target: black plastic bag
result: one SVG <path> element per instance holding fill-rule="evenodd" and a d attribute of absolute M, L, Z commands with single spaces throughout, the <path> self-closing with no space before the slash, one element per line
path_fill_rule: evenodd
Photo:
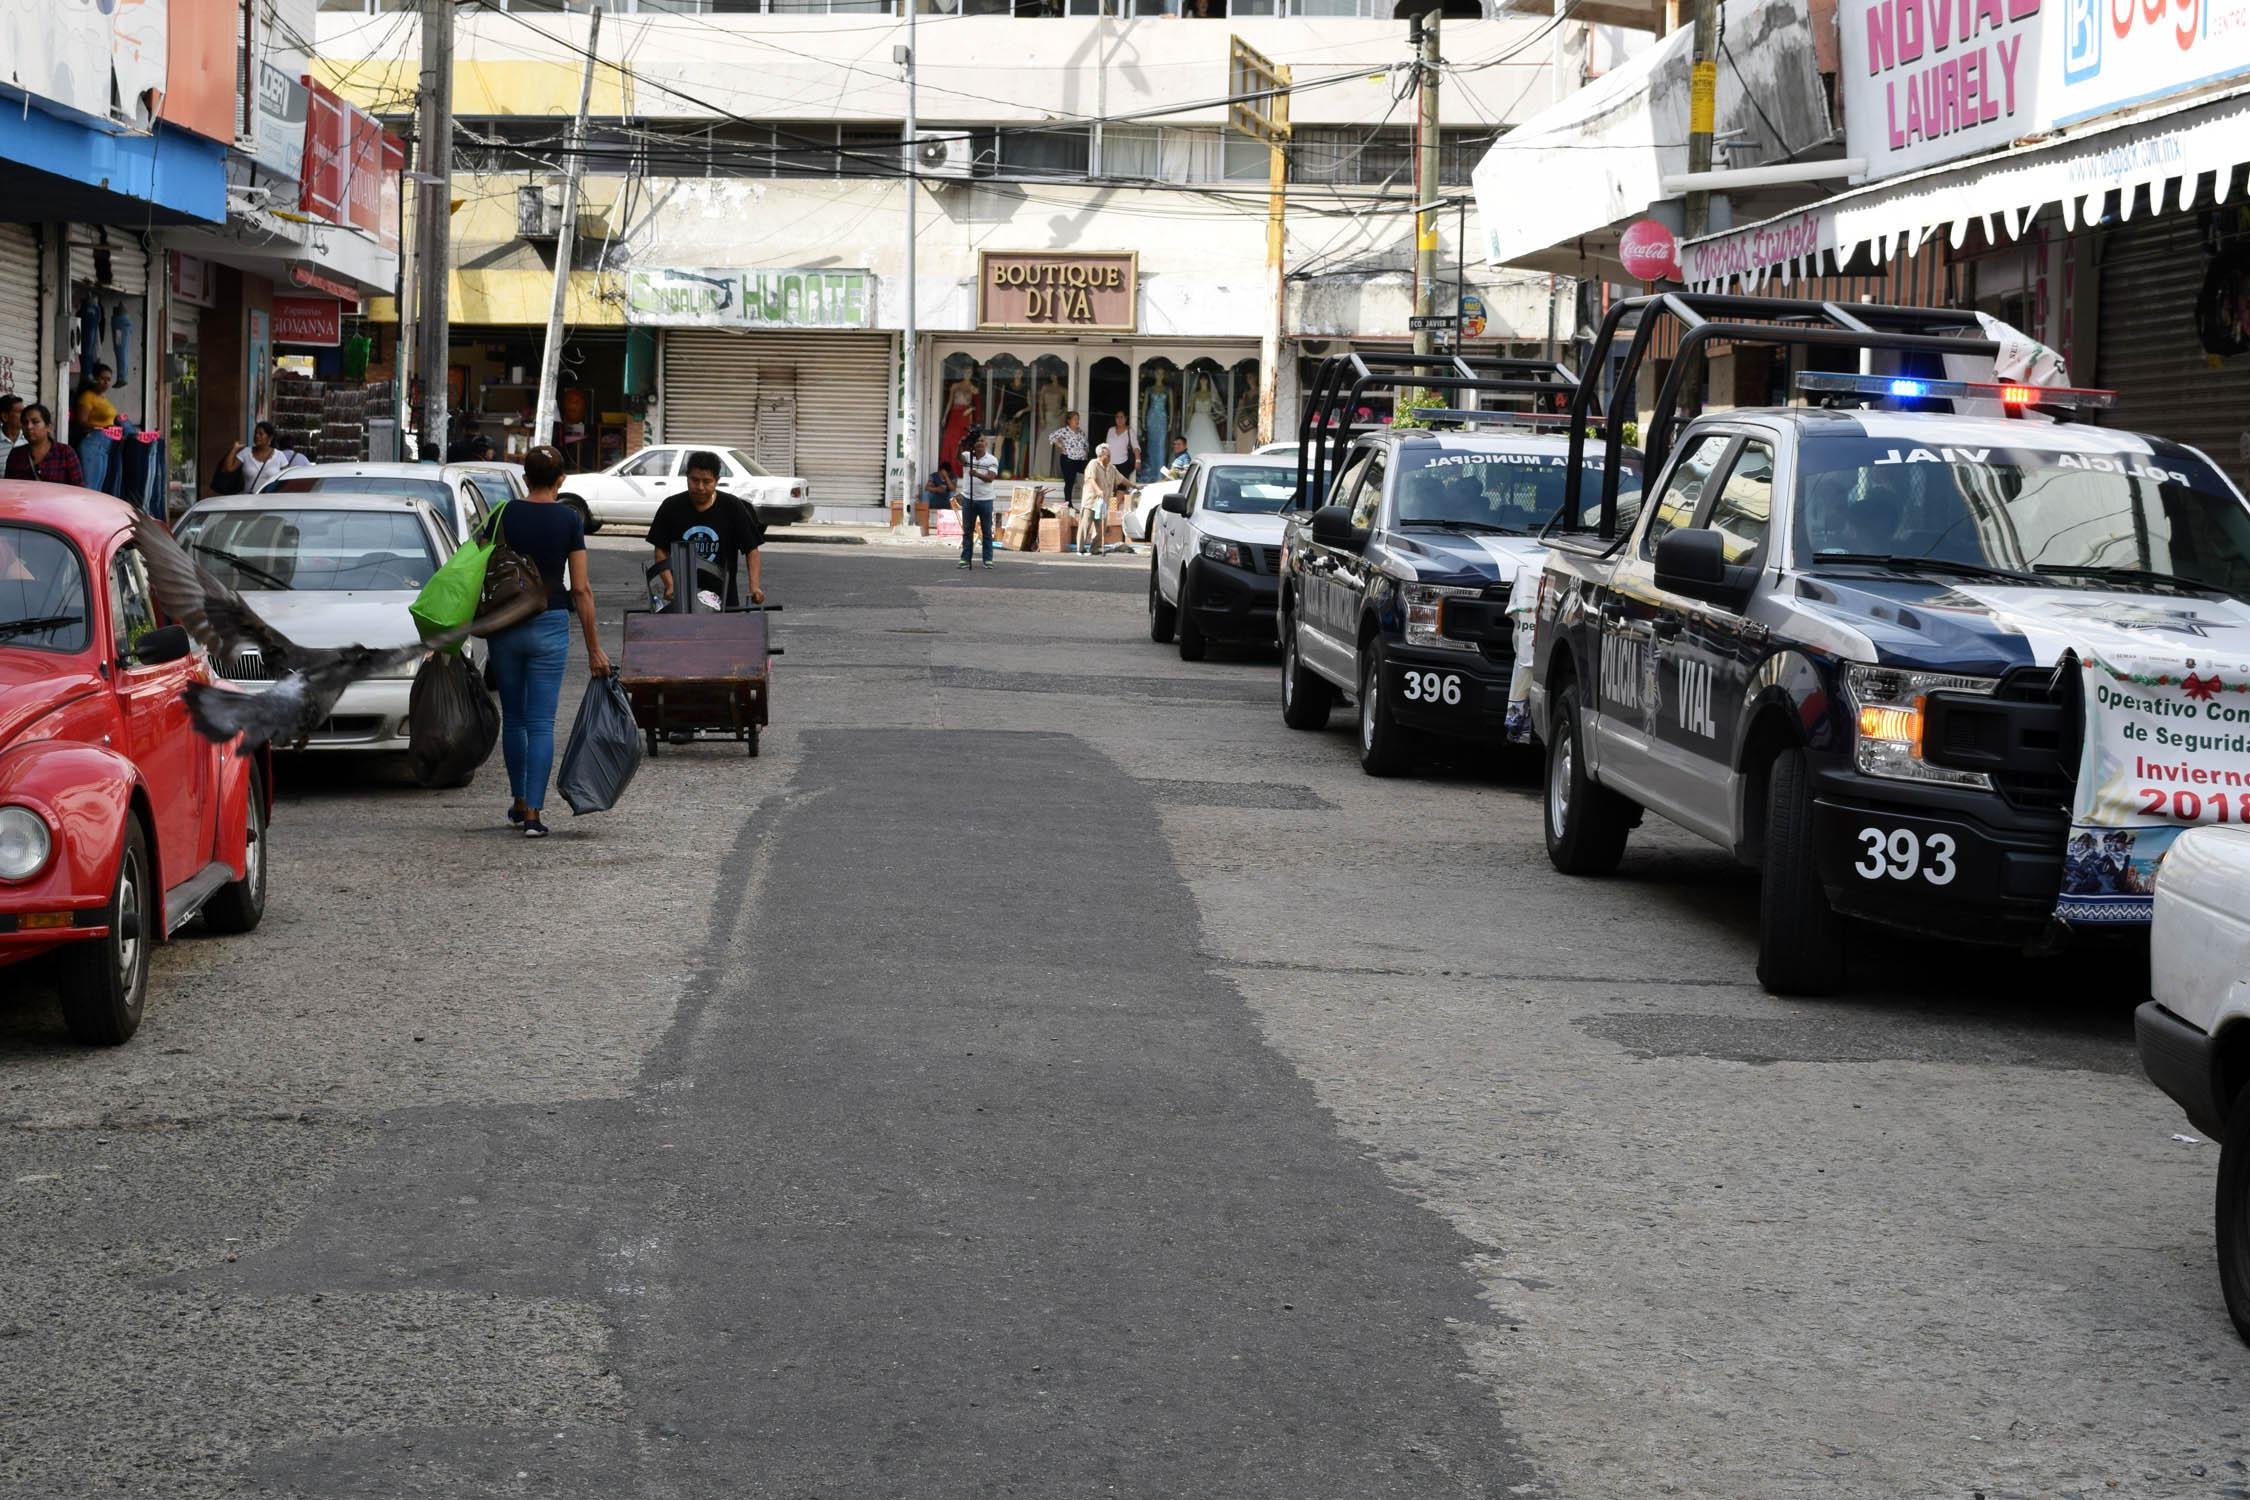
<path fill-rule="evenodd" d="M 409 702 L 409 753 L 415 776 L 424 786 L 439 787 L 464 785 L 491 753 L 500 735 L 500 715 L 496 702 L 465 654 L 438 653 L 425 660 L 414 679 Z"/>
<path fill-rule="evenodd" d="M 642 755 L 642 741 L 626 691 L 614 674 L 591 680 L 582 699 L 563 756 L 557 785 L 575 815 L 609 810 L 621 798 L 636 773 Z"/>

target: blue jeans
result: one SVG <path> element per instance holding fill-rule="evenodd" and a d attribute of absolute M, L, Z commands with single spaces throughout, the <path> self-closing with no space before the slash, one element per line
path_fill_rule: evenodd
<path fill-rule="evenodd" d="M 512 796 L 531 809 L 542 809 L 555 755 L 555 723 L 562 677 L 569 653 L 569 610 L 551 608 L 533 619 L 490 637 L 489 650 L 498 681 L 502 716 L 502 745 Z"/>
<path fill-rule="evenodd" d="M 989 499 L 971 500 L 964 497 L 960 502 L 962 517 L 962 536 L 961 559 L 965 564 L 972 558 L 972 539 L 980 525 L 983 537 L 982 552 L 984 562 L 992 561 L 994 549 L 993 534 L 993 501 Z"/>

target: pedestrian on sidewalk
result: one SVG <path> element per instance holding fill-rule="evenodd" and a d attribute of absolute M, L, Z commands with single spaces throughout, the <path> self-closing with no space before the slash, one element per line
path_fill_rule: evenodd
<path fill-rule="evenodd" d="M 1091 445 L 1089 436 L 1081 426 L 1081 413 L 1075 410 L 1066 411 L 1064 422 L 1049 435 L 1049 441 L 1057 453 L 1064 505 L 1072 504 L 1078 495 L 1083 474 L 1088 464 Z"/>
<path fill-rule="evenodd" d="M 574 510 L 559 503 L 559 490 L 567 469 L 559 452 L 551 446 L 532 447 L 523 460 L 527 493 L 521 501 L 502 505 L 493 521 L 501 541 L 534 563 L 548 590 L 545 611 L 489 638 L 490 661 L 498 682 L 502 721 L 502 746 L 513 798 L 507 816 L 529 838 L 545 837 L 542 808 L 554 761 L 554 727 L 569 647 L 569 616 L 575 612 L 584 638 L 591 675 L 606 676 L 612 668 L 600 641 L 582 523 Z"/>
<path fill-rule="evenodd" d="M 261 420 L 254 425 L 252 442 L 247 451 L 239 440 L 232 443 L 226 457 L 213 473 L 210 489 L 214 495 L 256 494 L 271 479 L 286 469 L 308 462 L 301 453 L 282 444 L 280 433 L 273 423 Z"/>
<path fill-rule="evenodd" d="M 927 511 L 933 513 L 951 508 L 956 491 L 950 472 L 942 466 L 931 471 L 924 483 L 921 492 L 922 502 Z"/>
<path fill-rule="evenodd" d="M 4 461 L 6 455 L 25 442 L 22 431 L 22 414 L 24 403 L 20 395 L 0 395 L 0 461 Z"/>
<path fill-rule="evenodd" d="M 961 457 L 962 478 L 961 482 L 962 540 L 959 569 L 972 567 L 972 540 L 978 528 L 982 529 L 982 562 L 987 569 L 994 566 L 993 515 L 993 484 L 999 473 L 999 460 L 988 452 L 988 440 L 978 433 Z"/>
<path fill-rule="evenodd" d="M 23 407 L 24 444 L 10 451 L 5 462 L 5 478 L 83 486 L 86 480 L 77 452 L 54 436 L 52 413 L 43 404 L 31 403 Z"/>
<path fill-rule="evenodd" d="M 1111 465 L 1129 475 L 1138 470 L 1140 463 L 1140 451 L 1137 439 L 1130 425 L 1127 412 L 1121 409 L 1114 413 L 1112 425 L 1102 438 L 1102 446 Z"/>

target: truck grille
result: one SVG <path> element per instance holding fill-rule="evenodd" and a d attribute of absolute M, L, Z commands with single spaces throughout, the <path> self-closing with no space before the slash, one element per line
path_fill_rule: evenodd
<path fill-rule="evenodd" d="M 1255 558 L 1257 569 L 1267 575 L 1279 575 L 1282 547 L 1275 545 L 1256 547 L 1249 549 Z"/>
<path fill-rule="evenodd" d="M 240 648 L 229 660 L 217 664 L 220 675 L 229 680 L 248 682 L 266 682 L 275 680 L 273 672 L 265 662 L 261 652 L 255 647 Z"/>
<path fill-rule="evenodd" d="M 2036 667 L 2016 668 L 2004 677 L 1992 696 L 1996 701 L 2051 705 L 2062 710 L 2057 727 L 2027 734 L 2024 748 L 2033 748 L 2034 739 L 2043 760 L 2051 753 L 2052 761 L 2034 768 L 2016 768 L 1993 773 L 1994 788 L 2013 806 L 2023 810 L 2067 812 L 2073 799 L 2084 722 L 2079 699 L 2081 675 L 2073 659 L 2067 671 Z"/>

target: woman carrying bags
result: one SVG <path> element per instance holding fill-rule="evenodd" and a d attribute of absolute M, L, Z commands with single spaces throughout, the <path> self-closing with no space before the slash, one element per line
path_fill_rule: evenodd
<path fill-rule="evenodd" d="M 500 541 L 535 564 L 547 588 L 547 609 L 524 622 L 491 637 L 488 643 L 501 704 L 503 753 L 513 798 L 507 817 L 529 837 L 544 837 L 549 832 L 541 817 L 555 757 L 555 721 L 569 646 L 569 616 L 576 612 L 593 677 L 608 676 L 612 664 L 601 646 L 582 524 L 575 511 L 559 503 L 559 490 L 567 468 L 557 449 L 542 444 L 526 453 L 523 465 L 528 494 L 519 502 L 503 504 L 495 516 Z"/>

